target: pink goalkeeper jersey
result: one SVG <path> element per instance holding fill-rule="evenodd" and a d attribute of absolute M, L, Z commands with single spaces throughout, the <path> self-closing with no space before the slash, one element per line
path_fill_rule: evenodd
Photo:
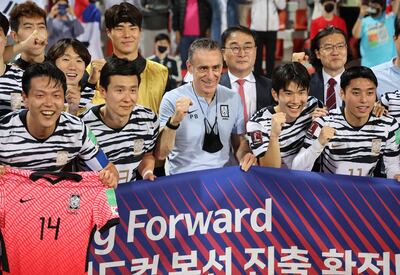
<path fill-rule="evenodd" d="M 96 172 L 75 173 L 83 178 L 78 182 L 69 177 L 64 180 L 59 176 L 43 175 L 52 181 L 40 177 L 34 178 L 36 174 L 30 171 L 7 168 L 6 174 L 0 177 L 0 223 L 3 240 L 2 249 L 2 270 L 15 274 L 83 274 L 86 270 L 86 262 L 89 245 L 95 230 L 105 231 L 119 222 L 115 193 L 113 189 L 109 189 L 101 183 Z"/>

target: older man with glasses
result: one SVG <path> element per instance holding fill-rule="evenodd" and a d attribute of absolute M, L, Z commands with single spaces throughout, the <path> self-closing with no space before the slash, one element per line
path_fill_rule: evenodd
<path fill-rule="evenodd" d="M 239 95 L 223 86 L 219 85 L 222 69 L 222 56 L 220 48 L 216 42 L 208 39 L 200 39 L 193 42 L 190 47 L 187 64 L 188 70 L 193 76 L 193 81 L 165 94 L 160 105 L 160 125 L 162 129 L 156 147 L 155 154 L 158 159 L 168 158 L 169 174 L 175 174 L 192 171 L 224 167 L 230 164 L 230 149 L 233 148 L 234 154 L 245 172 L 256 162 L 255 156 L 251 153 L 247 142 L 244 136 L 245 130 L 243 106 Z"/>
<path fill-rule="evenodd" d="M 247 28 L 242 26 L 236 26 L 226 29 L 222 35 L 221 40 L 223 47 L 223 57 L 228 69 L 228 71 L 221 76 L 220 84 L 230 88 L 241 96 L 244 112 L 245 122 L 247 122 L 255 112 L 267 106 L 273 105 L 274 102 L 271 93 L 271 80 L 261 75 L 259 75 L 253 72 L 256 56 L 256 40 L 254 32 Z"/>

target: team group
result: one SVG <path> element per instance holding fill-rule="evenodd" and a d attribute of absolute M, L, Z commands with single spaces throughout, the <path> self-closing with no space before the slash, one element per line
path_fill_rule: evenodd
<path fill-rule="evenodd" d="M 141 31 L 142 15 L 136 7 L 128 3 L 115 5 L 105 11 L 105 23 L 108 36 L 112 42 L 113 55 L 105 60 L 93 60 L 84 44 L 74 39 L 62 39 L 53 44 L 45 55 L 47 41 L 46 12 L 31 1 L 16 6 L 10 14 L 10 22 L 4 15 L 0 15 L 0 115 L 0 165 L 29 170 L 62 171 L 100 171 L 99 176 L 104 184 L 115 188 L 118 183 L 132 182 L 139 176 L 146 180 L 154 180 L 165 159 L 167 175 L 239 164 L 245 172 L 253 165 L 362 176 L 380 175 L 389 178 L 400 179 L 400 133 L 397 118 L 400 114 L 400 92 L 393 91 L 377 96 L 379 77 L 369 67 L 357 66 L 345 70 L 348 44 L 345 33 L 334 27 L 328 27 L 320 31 L 312 40 L 310 61 L 317 71 L 311 77 L 303 63 L 308 57 L 301 53 L 293 55 L 295 62 L 277 66 L 270 79 L 253 72 L 256 56 L 256 37 L 252 31 L 242 26 L 229 27 L 222 33 L 221 44 L 206 38 L 197 39 L 189 46 L 187 67 L 193 80 L 165 93 L 169 80 L 167 67 L 141 57 L 138 48 Z M 16 45 L 6 46 L 8 29 Z M 400 31 L 400 25 L 396 18 L 395 23 L 395 42 Z M 223 60 L 227 66 L 227 72 L 223 73 Z M 19 53 L 19 58 L 9 63 Z"/>

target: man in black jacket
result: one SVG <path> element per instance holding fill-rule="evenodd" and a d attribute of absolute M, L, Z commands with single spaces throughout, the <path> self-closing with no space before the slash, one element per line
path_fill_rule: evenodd
<path fill-rule="evenodd" d="M 221 42 L 223 46 L 223 57 L 229 70 L 221 76 L 220 84 L 221 84 L 237 92 L 241 95 L 245 114 L 245 122 L 258 110 L 264 107 L 273 105 L 274 103 L 271 93 L 271 80 L 263 76 L 253 73 L 253 68 L 255 63 L 256 51 L 255 34 L 248 28 L 241 26 L 236 26 L 226 29 L 222 35 Z"/>

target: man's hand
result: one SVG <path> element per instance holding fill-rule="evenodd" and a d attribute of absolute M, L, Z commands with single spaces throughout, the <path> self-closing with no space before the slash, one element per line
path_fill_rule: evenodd
<path fill-rule="evenodd" d="M 119 174 L 115 166 L 110 161 L 109 163 L 104 169 L 100 171 L 99 176 L 99 177 L 103 184 L 107 186 L 112 188 L 116 188 L 118 184 L 119 176 Z"/>
<path fill-rule="evenodd" d="M 20 47 L 18 50 L 18 52 L 22 52 L 26 51 L 30 49 L 35 49 L 39 46 L 44 46 L 47 44 L 46 37 L 44 37 L 36 30 L 34 30 L 30 36 L 25 40 L 21 42 L 20 43 Z"/>
<path fill-rule="evenodd" d="M 395 174 L 394 177 L 394 179 L 398 182 L 400 182 L 400 174 Z"/>
<path fill-rule="evenodd" d="M 312 120 L 313 122 L 316 118 L 328 115 L 329 111 L 328 111 L 327 107 L 319 108 L 317 107 L 313 110 L 312 115 Z"/>
<path fill-rule="evenodd" d="M 318 139 L 320 143 L 320 144 L 324 146 L 334 137 L 335 133 L 336 130 L 333 128 L 329 126 L 325 126 L 323 127 L 322 128 Z"/>
<path fill-rule="evenodd" d="M 6 172 L 6 166 L 2 165 L 0 165 L 0 175 L 4 175 Z"/>
<path fill-rule="evenodd" d="M 303 64 L 304 63 L 308 62 L 309 60 L 309 56 L 304 52 L 294 52 L 292 55 L 292 62 L 298 62 Z"/>
<path fill-rule="evenodd" d="M 91 62 L 91 69 L 89 77 L 88 82 L 92 84 L 97 84 L 100 78 L 100 74 L 101 70 L 107 61 L 104 59 L 96 59 Z"/>
<path fill-rule="evenodd" d="M 180 97 L 176 102 L 175 107 L 175 111 L 172 117 L 171 118 L 170 123 L 175 126 L 179 125 L 179 124 L 184 118 L 189 109 L 189 108 L 192 104 L 192 102 L 190 98 L 186 97 Z"/>
<path fill-rule="evenodd" d="M 385 114 L 388 114 L 388 110 L 386 110 L 386 108 L 379 102 L 378 102 L 374 104 L 374 107 L 372 112 L 375 116 L 380 117 Z"/>
<path fill-rule="evenodd" d="M 279 112 L 272 115 L 271 129 L 270 136 L 270 137 L 274 137 L 279 138 L 279 137 L 281 133 L 282 127 L 286 121 L 286 114 L 282 112 Z"/>
<path fill-rule="evenodd" d="M 77 115 L 79 108 L 79 106 L 81 95 L 79 87 L 77 86 L 68 85 L 66 95 L 66 100 L 68 104 L 68 111 L 70 114 Z"/>
<path fill-rule="evenodd" d="M 243 171 L 247 172 L 250 168 L 251 166 L 256 164 L 257 163 L 257 159 L 256 156 L 251 153 L 246 153 L 242 158 L 240 161 L 240 167 Z"/>
<path fill-rule="evenodd" d="M 144 172 L 142 176 L 143 180 L 146 180 L 153 181 L 157 178 L 156 177 L 153 173 L 154 172 L 150 170 L 146 170 L 148 171 Z"/>

